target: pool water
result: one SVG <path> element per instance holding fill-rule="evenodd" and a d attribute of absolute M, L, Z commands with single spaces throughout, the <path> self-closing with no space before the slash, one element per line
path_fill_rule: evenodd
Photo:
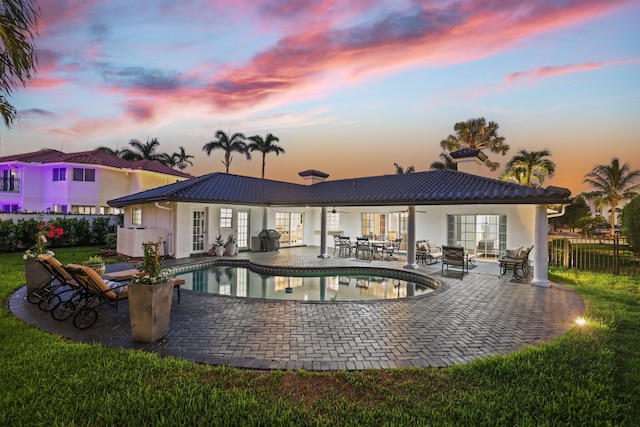
<path fill-rule="evenodd" d="M 333 272 L 319 273 L 313 276 L 296 274 L 274 276 L 253 271 L 247 267 L 213 266 L 185 272 L 179 273 L 175 277 L 186 280 L 182 288 L 202 292 L 240 297 L 282 300 L 317 301 L 358 301 L 408 298 L 432 292 L 434 289 L 427 286 L 394 278 L 377 275 L 350 274 Z"/>

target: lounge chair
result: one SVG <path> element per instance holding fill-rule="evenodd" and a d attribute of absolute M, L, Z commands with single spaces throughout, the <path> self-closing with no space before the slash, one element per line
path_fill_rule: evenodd
<path fill-rule="evenodd" d="M 440 258 L 442 258 L 443 254 L 441 247 L 434 243 L 429 241 L 423 240 L 416 242 L 416 261 L 426 265 L 431 265 L 437 263 Z"/>
<path fill-rule="evenodd" d="M 128 285 L 117 282 L 105 281 L 91 267 L 73 264 L 69 264 L 64 268 L 78 284 L 82 288 L 82 292 L 76 298 L 64 301 L 53 311 L 59 314 L 66 313 L 66 318 L 74 315 L 73 322 L 74 326 L 80 329 L 87 329 L 96 323 L 98 316 L 97 307 L 103 304 L 117 305 L 117 301 L 128 298 Z"/>
<path fill-rule="evenodd" d="M 530 272 L 529 255 L 534 246 L 526 248 L 517 248 L 513 250 L 507 250 L 506 254 L 500 258 L 499 263 L 501 276 L 505 275 L 509 271 L 513 271 L 513 279 L 519 279 L 526 278 Z M 522 276 L 517 272 L 522 271 Z"/>
<path fill-rule="evenodd" d="M 51 311 L 56 305 L 62 301 L 61 295 L 77 287 L 77 283 L 73 279 L 64 269 L 62 265 L 57 259 L 52 256 L 44 254 L 39 254 L 36 259 L 51 275 L 51 280 L 41 287 L 34 289 L 27 294 L 27 300 L 32 303 L 38 305 L 41 310 L 46 311 Z"/>
<path fill-rule="evenodd" d="M 444 266 L 446 265 L 448 270 L 450 265 L 451 266 L 457 267 L 462 269 L 462 276 L 464 276 L 465 270 L 468 274 L 468 261 L 463 247 L 453 246 L 442 246 L 442 261 L 441 272 L 444 273 Z"/>

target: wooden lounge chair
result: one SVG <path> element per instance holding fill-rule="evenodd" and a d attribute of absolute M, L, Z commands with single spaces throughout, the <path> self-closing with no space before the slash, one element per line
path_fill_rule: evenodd
<path fill-rule="evenodd" d="M 97 307 L 103 304 L 117 305 L 117 301 L 128 298 L 128 285 L 117 282 L 106 281 L 95 272 L 91 267 L 73 264 L 69 264 L 65 268 L 70 275 L 81 287 L 83 292 L 75 299 L 62 302 L 55 312 L 59 314 L 63 311 L 68 314 L 67 318 L 74 314 L 73 322 L 74 326 L 80 329 L 87 329 L 96 323 L 98 316 Z"/>
<path fill-rule="evenodd" d="M 462 276 L 465 273 L 465 269 L 468 274 L 468 263 L 464 248 L 456 246 L 442 246 L 442 262 L 441 271 L 443 274 L 445 265 L 447 266 L 447 271 L 449 268 L 449 266 L 457 267 L 462 269 Z"/>
<path fill-rule="evenodd" d="M 62 301 L 61 296 L 64 293 L 75 288 L 78 286 L 71 276 L 65 271 L 63 266 L 57 259 L 52 256 L 44 254 L 39 254 L 36 259 L 40 264 L 44 268 L 51 274 L 51 280 L 42 287 L 34 289 L 27 294 L 27 300 L 32 303 L 38 305 L 41 310 L 46 311 L 50 311 L 58 304 Z"/>

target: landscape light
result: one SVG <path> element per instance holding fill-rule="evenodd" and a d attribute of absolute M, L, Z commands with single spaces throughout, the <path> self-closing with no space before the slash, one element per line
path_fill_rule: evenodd
<path fill-rule="evenodd" d="M 586 323 L 586 319 L 583 317 L 578 317 L 576 320 L 576 324 L 580 326 L 585 325 Z"/>

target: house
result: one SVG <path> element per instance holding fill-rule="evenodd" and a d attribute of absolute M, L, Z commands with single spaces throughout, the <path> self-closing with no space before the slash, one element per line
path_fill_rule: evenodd
<path fill-rule="evenodd" d="M 107 200 L 127 194 L 132 194 L 152 188 L 184 180 L 192 176 L 159 163 L 147 160 L 135 161 L 124 160 L 112 154 L 99 150 L 70 153 L 49 149 L 44 149 L 40 151 L 0 157 L 1 182 L 0 187 L 0 207 L 3 212 L 26 212 L 88 214 L 99 214 L 104 215 L 121 213 L 119 209 L 108 207 Z"/>
<path fill-rule="evenodd" d="M 564 187 L 530 188 L 465 172 L 468 165 L 473 171 L 482 160 L 481 150 L 467 150 L 460 155 L 459 170 L 444 170 L 354 178 L 331 181 L 326 173 L 315 170 L 299 172 L 306 184 L 283 182 L 222 173 L 215 173 L 109 200 L 110 206 L 124 209 L 124 226 L 118 230 L 118 251 L 130 256 L 142 242 L 140 235 L 143 231 L 155 241 L 164 241 L 164 253 L 176 259 L 206 253 L 218 235 L 234 234 L 240 249 L 260 250 L 260 242 L 257 236 L 264 229 L 276 229 L 281 235 L 280 246 L 310 245 L 320 247 L 319 257 L 328 257 L 327 242 L 335 234 L 354 236 L 367 235 L 403 238 L 407 257 L 407 268 L 415 268 L 415 240 L 428 239 L 441 244 L 462 245 L 474 254 L 480 241 L 492 240 L 499 251 L 491 251 L 490 256 L 516 246 L 533 245 L 534 276 L 532 284 L 548 286 L 547 205 L 570 204 L 570 191 Z"/>

